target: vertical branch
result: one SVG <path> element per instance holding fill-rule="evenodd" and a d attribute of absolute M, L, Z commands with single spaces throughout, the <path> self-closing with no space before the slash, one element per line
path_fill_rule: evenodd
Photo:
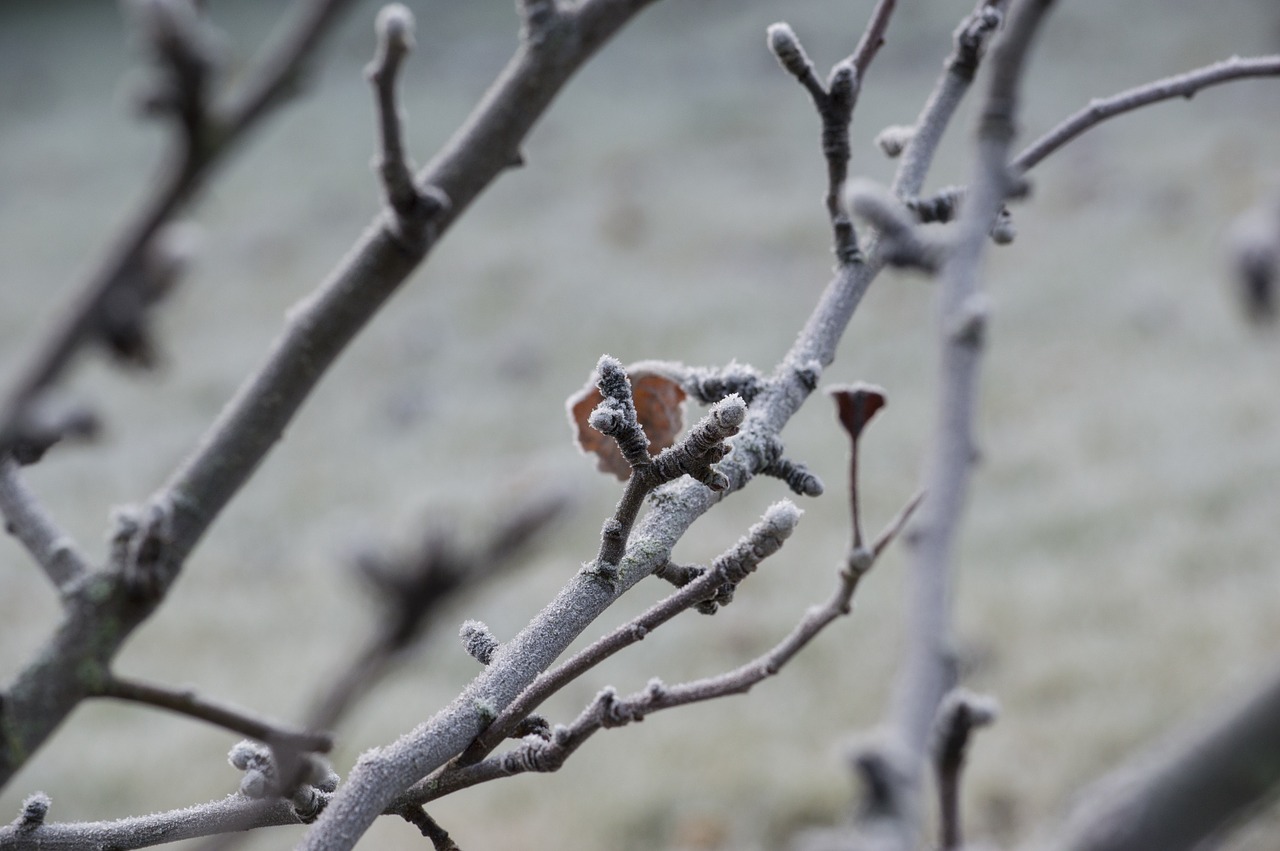
<path fill-rule="evenodd" d="M 994 722 L 998 711 L 994 701 L 979 697 L 962 690 L 955 690 L 950 693 L 939 708 L 934 734 L 933 762 L 939 798 L 940 836 L 939 848 L 943 851 L 955 851 L 963 846 L 960 811 L 960 793 L 961 777 L 972 732 Z"/>
<path fill-rule="evenodd" d="M 865 73 L 884 41 L 884 37 L 897 0 L 879 0 L 854 52 L 833 67 L 826 85 L 821 82 L 793 30 L 786 23 L 776 23 L 768 28 L 768 45 L 780 63 L 809 93 L 819 114 L 822 126 L 821 138 L 824 157 L 828 168 L 828 183 L 825 205 L 834 233 L 835 253 L 841 265 L 849 265 L 863 258 L 853 223 L 844 205 L 843 194 L 851 153 L 849 134 L 852 116 Z"/>
<path fill-rule="evenodd" d="M 977 398 L 979 370 L 988 314 L 979 287 L 980 268 L 988 231 L 1011 187 L 1008 164 L 1018 105 L 1017 92 L 1029 46 L 1052 0 L 1022 0 L 1014 8 L 1008 30 L 996 50 L 990 86 L 980 115 L 974 180 L 960 222 L 960 239 L 943 266 L 940 287 L 941 380 L 937 424 L 926 477 L 927 497 L 920 522 L 909 538 L 913 551 L 909 586 L 908 649 L 895 688 L 892 710 L 897 741 L 906 761 L 906 788 L 902 790 L 908 802 L 918 800 L 922 768 L 938 706 L 955 679 L 950 653 L 950 602 L 955 545 L 975 454 L 973 431 Z M 908 806 L 907 812 L 918 812 L 918 806 Z"/>

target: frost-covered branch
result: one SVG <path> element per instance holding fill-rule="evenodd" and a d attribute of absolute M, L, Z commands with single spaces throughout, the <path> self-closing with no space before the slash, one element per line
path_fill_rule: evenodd
<path fill-rule="evenodd" d="M 892 149 L 902 156 L 891 188 L 892 193 L 903 199 L 913 198 L 920 193 L 937 148 L 959 105 L 970 88 L 990 38 L 1000 25 L 1007 0 L 982 0 L 973 12 L 960 23 L 953 36 L 954 49 L 944 64 L 944 70 L 915 123 L 909 128 L 896 128 L 899 139 Z"/>
<path fill-rule="evenodd" d="M 261 367 L 251 375 L 180 469 L 152 498 L 145 513 L 165 517 L 163 559 L 153 563 L 148 585 L 157 593 L 140 602 L 135 587 L 114 572 L 97 575 L 70 604 L 61 629 L 9 687 L 0 711 L 0 786 L 30 756 L 87 693 L 84 672 L 104 672 L 126 638 L 154 609 L 200 538 L 278 440 L 290 420 L 340 352 L 424 258 L 431 245 L 489 183 L 516 159 L 520 142 L 573 73 L 624 24 L 654 0 L 588 0 L 559 15 L 536 39 L 526 38 L 485 99 L 434 160 L 415 178 L 419 187 L 434 187 L 451 201 L 433 221 L 432 240 L 410 251 L 381 215 L 315 293 L 289 313 L 287 325 Z M 3 414 L 0 443 L 31 400 L 61 372 L 107 293 L 113 292 L 120 268 L 142 252 L 158 228 L 191 195 L 208 162 L 193 173 L 180 166 L 114 255 L 89 288 L 89 301 L 75 309 L 71 323 L 60 332 Z M 224 113 L 222 125 L 239 133 L 279 97 L 342 4 L 333 0 L 305 4 L 299 26 L 290 31 Z"/>
<path fill-rule="evenodd" d="M 3 516 L 7 531 L 20 540 L 57 590 L 63 594 L 69 593 L 74 584 L 88 572 L 89 564 L 70 535 L 58 527 L 24 480 L 17 460 L 0 455 L 0 512 Z"/>
<path fill-rule="evenodd" d="M 825 204 L 834 233 L 836 255 L 840 263 L 847 264 L 859 258 L 860 250 L 853 224 L 843 204 L 843 188 L 846 181 L 851 153 L 849 135 L 851 119 L 865 73 L 880 48 L 897 0 L 878 0 L 860 41 L 851 55 L 834 66 L 825 85 L 821 81 L 794 31 L 786 23 L 776 23 L 768 29 L 768 45 L 780 63 L 809 93 L 819 114 L 822 127 L 822 147 L 828 170 L 828 185 Z"/>
<path fill-rule="evenodd" d="M 623 698 L 612 688 L 604 689 L 570 725 L 554 727 L 547 735 L 529 736 L 514 750 L 487 757 L 479 762 L 447 766 L 409 789 L 397 802 L 425 803 L 480 783 L 528 772 L 555 772 L 589 738 L 602 729 L 624 726 L 661 710 L 748 692 L 758 683 L 776 674 L 810 641 L 836 619 L 851 612 L 851 600 L 859 582 L 879 556 L 898 535 L 920 500 L 917 496 L 879 534 L 856 569 L 841 569 L 837 590 L 826 604 L 810 608 L 791 632 L 766 653 L 730 672 L 669 687 L 655 679 L 644 690 Z M 626 626 L 605 637 L 584 652 L 590 660 L 572 675 L 576 676 L 595 662 L 596 648 L 608 654 L 643 637 L 644 621 L 680 601 L 680 611 L 692 605 L 695 594 L 683 594 L 692 584 Z M 754 539 L 759 529 L 799 511 L 792 506 L 787 509 L 775 508 L 743 541 Z M 567 672 L 579 667 L 577 657 L 564 664 Z M 708 572 L 694 582 L 715 574 Z M 701 593 L 713 587 L 708 583 Z"/>
<path fill-rule="evenodd" d="M 711 566 L 689 580 L 678 590 L 636 618 L 605 635 L 564 662 L 541 675 L 510 704 L 460 758 L 462 764 L 476 761 L 489 753 L 511 734 L 517 725 L 550 696 L 589 670 L 628 646 L 646 638 L 652 631 L 680 613 L 695 607 L 723 605 L 732 595 L 732 589 L 765 558 L 776 552 L 790 535 L 802 512 L 791 503 L 785 500 L 770 507 L 760 522 L 754 525 L 735 546 L 712 562 Z"/>
<path fill-rule="evenodd" d="M 375 25 L 377 36 L 377 54 L 365 71 L 374 89 L 378 118 L 380 150 L 374 162 L 392 218 L 390 229 L 415 252 L 429 240 L 428 229 L 433 218 L 449 203 L 445 195 L 432 187 L 421 189 L 415 184 L 411 165 L 405 151 L 401 109 L 396 96 L 396 85 L 401 64 L 413 46 L 414 17 L 403 4 L 393 3 L 383 8 L 378 14 Z"/>
<path fill-rule="evenodd" d="M 897 679 L 890 721 L 894 734 L 893 748 L 901 775 L 895 829 L 899 848 L 912 847 L 919 833 L 920 787 L 930 737 L 939 704 L 955 682 L 949 646 L 951 589 L 955 545 L 975 454 L 974 428 L 980 363 L 987 315 L 980 287 L 981 262 L 990 227 L 1013 185 L 1008 168 L 1009 149 L 1015 133 L 1019 88 L 1029 46 L 1052 0 L 1019 0 L 1013 7 L 1006 32 L 996 46 L 989 85 L 979 117 L 976 160 L 971 189 L 960 219 L 957 243 L 943 265 L 939 290 L 940 382 L 935 431 L 925 479 L 927 495 L 920 520 L 908 539 L 912 551 L 906 653 Z"/>
<path fill-rule="evenodd" d="M 1064 120 L 1031 144 L 1014 159 L 1011 165 L 1015 170 L 1026 171 L 1084 132 L 1106 120 L 1160 101 L 1180 97 L 1189 99 L 1202 89 L 1239 79 L 1280 75 L 1280 55 L 1250 58 L 1233 57 L 1192 71 L 1144 84 L 1108 97 L 1094 99 L 1084 108 Z"/>
<path fill-rule="evenodd" d="M 265 827 L 304 824 L 291 802 L 281 798 L 257 799 L 239 795 L 232 796 L 182 809 L 109 821 L 89 822 L 47 822 L 42 819 L 38 825 L 24 824 L 21 816 L 15 822 L 0 828 L 0 846 L 7 851 L 83 851 L 88 848 L 109 848 L 124 851 L 161 845 L 179 841 Z"/>
<path fill-rule="evenodd" d="M 589 417 L 589 425 L 597 431 L 614 439 L 620 453 L 632 471 L 614 516 L 604 523 L 601 545 L 594 569 L 606 580 L 616 570 L 644 499 L 657 487 L 687 474 L 716 492 L 724 491 L 729 482 L 714 466 L 730 452 L 724 440 L 736 434 L 746 414 L 746 406 L 740 396 L 732 395 L 714 404 L 710 411 L 678 444 L 668 447 L 655 457 L 649 454 L 649 441 L 638 419 L 629 379 L 620 362 L 606 354 L 599 360 L 596 372 L 602 400 Z"/>

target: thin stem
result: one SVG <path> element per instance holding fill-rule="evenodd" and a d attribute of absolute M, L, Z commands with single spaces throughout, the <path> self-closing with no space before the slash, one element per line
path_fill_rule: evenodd
<path fill-rule="evenodd" d="M 334 741 L 329 733 L 291 730 L 251 712 L 204 698 L 189 690 L 180 690 L 111 675 L 89 696 L 115 699 L 139 703 L 195 718 L 267 744 L 277 744 L 304 752 L 329 752 Z"/>
<path fill-rule="evenodd" d="M 1010 164 L 1016 170 L 1027 171 L 1051 154 L 1089 129 L 1109 119 L 1160 101 L 1180 97 L 1189 99 L 1202 89 L 1239 79 L 1280 75 L 1280 54 L 1253 58 L 1233 57 L 1192 71 L 1144 84 L 1105 98 L 1094 99 L 1084 108 L 1067 118 L 1024 149 Z"/>
<path fill-rule="evenodd" d="M 963 846 L 960 800 L 961 779 L 970 741 L 974 731 L 995 721 L 996 709 L 994 702 L 962 690 L 954 690 L 944 700 L 939 710 L 934 733 L 934 748 L 933 759 L 939 798 L 940 848 L 944 851 L 955 851 Z"/>
<path fill-rule="evenodd" d="M 891 187 L 892 193 L 903 199 L 915 197 L 922 190 L 927 173 L 942 137 L 960 103 L 971 86 L 986 46 L 1002 19 L 1001 9 L 1005 4 L 1004 0 L 994 2 L 980 2 L 973 12 L 962 21 L 953 36 L 954 49 L 944 64 L 944 70 L 915 123 L 911 137 L 904 150 Z"/>
<path fill-rule="evenodd" d="M 258 799 L 233 794 L 196 806 L 147 815 L 101 822 L 47 822 L 34 830 L 25 833 L 13 825 L 0 826 L 0 846 L 7 851 L 83 851 L 90 848 L 108 848 L 123 851 L 167 844 L 184 840 L 232 833 L 265 827 L 303 824 L 291 802 L 280 798 Z"/>
<path fill-rule="evenodd" d="M 81 293 L 42 341 L 40 349 L 20 374 L 0 411 L 0 452 L 19 437 L 29 408 L 42 393 L 60 379 L 77 353 L 96 336 L 99 318 L 116 289 L 126 283 L 160 230 L 193 198 L 216 163 L 293 85 L 303 63 L 351 0 L 314 0 L 298 5 L 302 11 L 296 24 L 286 26 L 281 37 L 261 52 L 256 72 L 248 74 L 243 94 L 235 98 L 227 109 L 214 112 L 207 122 L 217 130 L 209 132 L 198 146 L 182 136 L 177 139 L 148 199 L 120 233 L 104 259 L 81 288 Z"/>
<path fill-rule="evenodd" d="M 625 648 L 643 639 L 655 629 L 682 612 L 713 598 L 721 587 L 732 580 L 731 571 L 748 571 L 766 557 L 773 554 L 790 535 L 801 514 L 789 501 L 774 504 L 765 514 L 731 550 L 717 558 L 709 569 L 639 616 L 597 640 L 561 664 L 542 674 L 511 703 L 459 759 L 461 764 L 478 761 L 505 740 L 523 719 L 549 697 L 584 673 Z"/>
<path fill-rule="evenodd" d="M 46 511 L 33 491 L 27 486 L 17 462 L 0 454 L 0 513 L 4 517 L 7 530 L 21 541 L 56 589 L 65 594 L 90 570 L 89 565 L 70 535 L 60 528 Z"/>
<path fill-rule="evenodd" d="M 919 496 L 911 500 L 877 537 L 871 556 L 858 570 L 841 569 L 838 586 L 826 604 L 809 609 L 793 630 L 769 651 L 730 672 L 669 687 L 655 680 L 643 691 L 621 699 L 610 688 L 603 691 L 569 726 L 556 728 L 548 741 L 527 741 L 516 749 L 469 765 L 449 765 L 398 796 L 397 805 L 408 803 L 423 804 L 472 785 L 531 771 L 545 772 L 558 770 L 570 755 L 601 728 L 622 726 L 657 711 L 738 694 L 745 694 L 766 678 L 777 674 L 796 654 L 834 620 L 852 611 L 851 602 L 859 583 L 881 552 L 896 538 L 919 503 Z"/>

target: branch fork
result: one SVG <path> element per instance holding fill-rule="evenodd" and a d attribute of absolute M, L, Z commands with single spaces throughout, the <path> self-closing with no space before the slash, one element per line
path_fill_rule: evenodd
<path fill-rule="evenodd" d="M 687 474 L 716 493 L 729 487 L 728 478 L 714 467 L 731 451 L 725 441 L 736 434 L 746 417 L 746 404 L 738 394 L 732 394 L 715 403 L 704 418 L 690 430 L 684 438 L 655 457 L 648 453 L 649 440 L 638 420 L 626 371 L 618 360 L 606 355 L 597 364 L 598 388 L 603 398 L 587 420 L 592 428 L 612 438 L 631 469 L 631 474 L 615 514 L 603 525 L 601 550 L 590 570 L 607 579 L 613 575 L 625 552 L 627 541 L 644 498 L 657 487 Z"/>
<path fill-rule="evenodd" d="M 404 4 L 392 3 L 380 9 L 375 21 L 377 44 L 375 57 L 364 71 L 375 92 L 380 146 L 373 165 L 380 178 L 390 217 L 389 229 L 402 246 L 416 256 L 423 254 L 434 235 L 429 231 L 432 220 L 449 209 L 450 203 L 447 195 L 435 186 L 419 187 L 415 181 L 413 168 L 405 152 L 402 110 L 396 95 L 396 85 L 402 63 L 414 46 L 414 15 Z"/>

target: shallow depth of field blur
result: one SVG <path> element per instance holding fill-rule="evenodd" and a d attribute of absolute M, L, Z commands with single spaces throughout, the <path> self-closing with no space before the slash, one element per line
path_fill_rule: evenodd
<path fill-rule="evenodd" d="M 430 716 L 476 673 L 455 636 L 461 620 L 475 617 L 509 638 L 596 549 L 599 526 L 621 492 L 571 446 L 562 401 L 584 382 L 600 354 L 772 368 L 803 322 L 831 272 L 817 119 L 807 97 L 763 46 L 768 23 L 788 19 L 823 72 L 853 48 L 870 0 L 668 0 L 644 14 L 575 79 L 528 139 L 525 168 L 506 174 L 478 201 L 321 384 L 278 447 L 198 548 L 170 599 L 124 650 L 120 672 L 198 689 L 284 719 L 301 717 L 319 684 L 348 661 L 377 617 L 349 567 L 358 550 L 408 548 L 431 523 L 472 539 L 521 496 L 551 485 L 577 494 L 576 510 L 524 567 L 448 606 L 423 646 L 340 730 L 336 769 Z M 1280 336 L 1247 327 L 1231 295 L 1223 237 L 1230 220 L 1280 181 L 1280 80 L 1237 83 L 1122 118 L 1085 136 L 1035 170 L 1033 200 L 1016 208 L 1017 242 L 992 251 L 987 279 L 994 312 L 982 394 L 981 457 L 962 541 L 955 613 L 967 685 L 999 698 L 1003 717 L 974 747 L 965 803 L 972 835 L 1009 844 L 1051 820 L 1088 779 L 1271 671 L 1280 636 Z M 136 376 L 84 357 L 66 391 L 100 410 L 108 428 L 97 445 L 59 448 L 29 473 L 32 484 L 88 551 L 101 556 L 111 506 L 141 500 L 162 483 L 267 348 L 288 308 L 325 278 L 377 210 L 371 99 L 360 70 L 371 54 L 374 4 L 362 3 L 328 48 L 306 95 L 270 119 L 218 174 L 192 216 L 202 232 L 198 263 L 159 316 L 164 368 Z M 901 642 L 904 558 L 893 550 L 861 588 L 854 617 L 836 623 L 780 675 L 745 696 L 655 715 L 642 724 L 597 735 L 556 775 L 513 778 L 458 794 L 429 809 L 465 849 L 774 848 L 799 826 L 839 819 L 852 796 L 845 749 L 882 718 Z M 142 196 L 164 132 L 130 113 L 142 62 L 114 3 L 12 1 L 0 6 L 0 370 L 6 388 Z M 732 668 L 768 647 L 830 589 L 847 540 L 845 437 L 819 395 L 785 432 L 789 451 L 826 480 L 792 539 L 715 618 L 686 614 L 544 706 L 551 721 L 567 721 L 604 684 L 633 692 L 655 676 L 671 683 Z M 1226 57 L 1280 50 L 1280 17 L 1271 1 L 1074 0 L 1053 13 L 1026 80 L 1025 142 L 1093 97 Z M 145 708 L 98 703 L 82 706 L 0 797 L 2 822 L 36 789 L 50 793 L 56 820 L 111 818 L 182 806 L 232 792 L 239 776 L 224 760 L 233 735 Z M 864 512 L 877 529 L 916 488 L 934 412 L 933 284 L 912 275 L 882 274 L 861 307 L 824 382 L 875 381 L 891 400 L 864 440 Z M 512 0 L 410 1 L 419 30 L 403 86 L 410 149 L 424 163 L 474 104 L 515 45 Z M 903 0 L 855 113 L 853 173 L 886 182 L 892 170 L 871 141 L 884 126 L 914 119 L 971 0 Z M 14 540 L 0 542 L 0 682 L 20 671 L 58 622 L 56 597 Z M 680 561 L 705 561 L 733 542 L 784 487 L 761 479 L 702 519 L 676 550 Z M 226 32 L 231 74 L 241 67 L 283 3 L 210 2 Z M 951 132 L 929 185 L 963 182 L 973 116 L 965 110 Z M 365 842 L 372 848 L 422 848 L 408 825 L 384 818 Z M 645 582 L 587 634 L 590 638 L 667 592 Z M 251 848 L 289 848 L 300 832 L 281 828 L 257 835 Z M 1257 830 L 1238 847 L 1275 847 Z"/>

